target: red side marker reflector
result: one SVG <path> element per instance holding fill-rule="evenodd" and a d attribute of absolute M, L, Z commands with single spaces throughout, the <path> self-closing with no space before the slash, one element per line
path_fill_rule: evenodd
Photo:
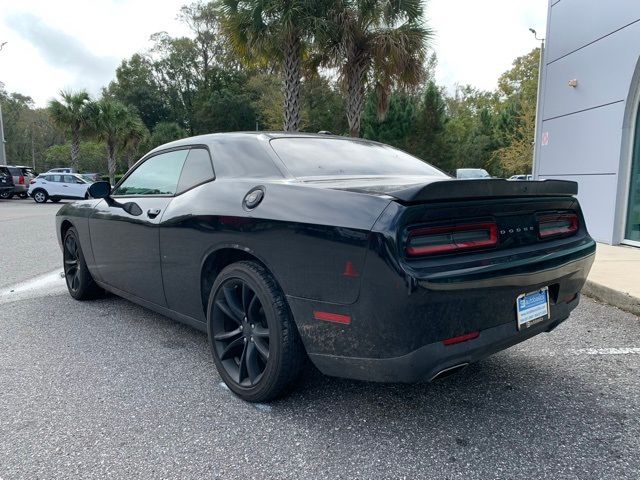
<path fill-rule="evenodd" d="M 345 265 L 345 269 L 342 275 L 346 277 L 349 277 L 354 278 L 359 276 L 358 272 L 357 271 L 354 266 L 352 261 L 347 261 Z"/>
<path fill-rule="evenodd" d="M 350 316 L 326 312 L 318 311 L 314 311 L 313 314 L 315 319 L 325 321 L 342 324 L 350 324 L 351 320 Z"/>
<path fill-rule="evenodd" d="M 448 346 L 468 341 L 479 337 L 480 332 L 471 332 L 471 333 L 449 338 L 442 341 L 445 346 Z"/>

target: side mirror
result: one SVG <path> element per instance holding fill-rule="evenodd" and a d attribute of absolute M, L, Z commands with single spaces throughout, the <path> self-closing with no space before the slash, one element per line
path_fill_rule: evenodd
<path fill-rule="evenodd" d="M 110 196 L 111 192 L 111 186 L 109 182 L 103 181 L 92 183 L 88 189 L 88 192 L 91 197 L 97 199 L 106 198 Z"/>

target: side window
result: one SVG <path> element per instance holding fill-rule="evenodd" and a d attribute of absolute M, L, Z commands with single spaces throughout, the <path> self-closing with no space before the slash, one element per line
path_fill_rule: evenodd
<path fill-rule="evenodd" d="M 192 148 L 189 152 L 182 171 L 178 185 L 178 193 L 183 192 L 197 185 L 210 180 L 214 179 L 214 174 L 210 157 L 208 151 L 203 148 Z"/>
<path fill-rule="evenodd" d="M 58 182 L 59 183 L 63 182 L 63 176 L 61 175 L 55 174 L 57 175 L 52 175 L 50 181 L 54 182 Z"/>
<path fill-rule="evenodd" d="M 63 178 L 63 182 L 66 183 L 72 184 L 76 183 L 76 178 L 71 175 L 64 175 Z"/>
<path fill-rule="evenodd" d="M 115 190 L 114 195 L 172 195 L 176 193 L 178 183 L 183 166 L 189 150 L 185 149 L 162 153 L 149 158 L 131 173 L 119 187 Z"/>

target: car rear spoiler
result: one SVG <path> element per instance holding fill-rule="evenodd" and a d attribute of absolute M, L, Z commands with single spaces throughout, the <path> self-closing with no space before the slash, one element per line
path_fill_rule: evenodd
<path fill-rule="evenodd" d="M 389 192 L 389 195 L 405 203 L 462 199 L 520 197 L 553 196 L 572 196 L 578 194 L 578 183 L 573 181 L 555 180 L 550 179 L 534 181 L 510 181 L 503 179 L 471 179 L 467 180 L 449 180 L 435 181 L 424 185 L 415 185 Z"/>

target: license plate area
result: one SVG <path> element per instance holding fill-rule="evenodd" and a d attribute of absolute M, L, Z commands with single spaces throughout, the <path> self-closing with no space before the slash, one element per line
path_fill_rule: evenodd
<path fill-rule="evenodd" d="M 516 300 L 517 322 L 518 330 L 524 329 L 538 323 L 550 319 L 549 287 L 544 287 L 536 291 L 522 294 L 518 296 Z"/>

